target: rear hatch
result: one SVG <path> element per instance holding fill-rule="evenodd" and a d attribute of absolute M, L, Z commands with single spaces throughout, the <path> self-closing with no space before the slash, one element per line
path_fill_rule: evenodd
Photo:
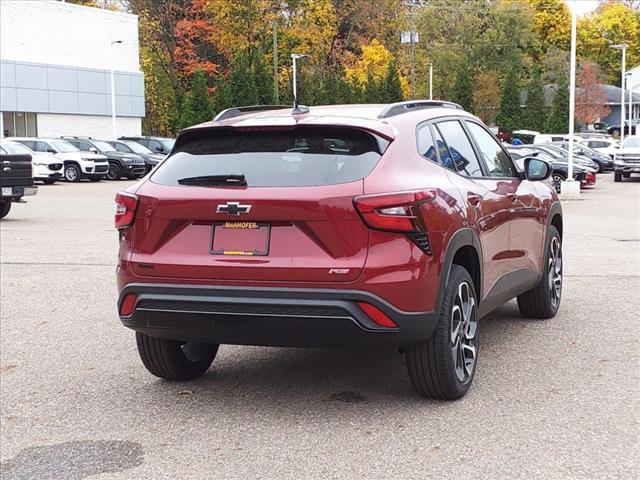
<path fill-rule="evenodd" d="M 0 187 L 27 186 L 33 186 L 32 169 L 32 161 L 30 155 L 10 155 L 2 154 L 0 157 L 1 170 L 0 171 Z"/>
<path fill-rule="evenodd" d="M 271 129 L 246 129 L 215 127 L 184 132 L 178 140 L 172 154 L 137 192 L 139 200 L 133 238 L 132 269 L 138 276 L 186 279 L 292 282 L 348 282 L 358 278 L 366 261 L 369 233 L 353 204 L 354 197 L 363 193 L 363 180 L 375 167 L 388 144 L 387 140 L 369 132 L 342 127 L 297 126 Z"/>

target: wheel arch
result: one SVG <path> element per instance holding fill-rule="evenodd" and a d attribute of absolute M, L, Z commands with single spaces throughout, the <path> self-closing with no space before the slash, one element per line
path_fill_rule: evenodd
<path fill-rule="evenodd" d="M 482 251 L 480 241 L 476 232 L 469 228 L 464 228 L 454 233 L 448 243 L 444 257 L 442 271 L 439 284 L 436 309 L 440 307 L 448 279 L 450 275 L 452 265 L 455 264 L 462 266 L 468 271 L 474 283 L 474 288 L 478 302 L 482 300 L 483 282 L 483 263 Z"/>

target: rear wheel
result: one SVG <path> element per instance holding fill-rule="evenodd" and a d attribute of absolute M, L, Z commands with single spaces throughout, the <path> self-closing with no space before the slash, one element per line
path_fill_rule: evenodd
<path fill-rule="evenodd" d="M 595 173 L 599 173 L 603 171 L 603 167 L 599 161 L 594 161 L 595 165 L 596 165 L 595 169 Z"/>
<path fill-rule="evenodd" d="M 622 172 L 618 171 L 615 171 L 614 174 L 614 182 L 621 182 L 622 180 Z"/>
<path fill-rule="evenodd" d="M 555 171 L 552 175 L 552 180 L 554 188 L 557 194 L 561 194 L 561 185 L 564 180 L 566 180 L 566 176 L 561 173 Z"/>
<path fill-rule="evenodd" d="M 110 163 L 108 169 L 107 175 L 106 175 L 108 180 L 114 181 L 120 179 L 122 175 L 121 170 L 118 165 L 114 164 L 115 163 Z"/>
<path fill-rule="evenodd" d="M 451 272 L 448 280 L 440 309 L 438 325 L 432 338 L 421 344 L 406 349 L 406 359 L 410 380 L 416 390 L 423 396 L 434 399 L 453 400 L 462 398 L 470 387 L 474 376 L 477 360 L 477 303 L 472 279 L 466 269 L 457 265 L 452 265 Z"/>
<path fill-rule="evenodd" d="M 542 278 L 536 287 L 522 294 L 517 297 L 518 305 L 521 314 L 526 317 L 545 319 L 555 316 L 559 308 L 562 290 L 563 268 L 561 238 L 557 230 L 554 226 L 550 226 L 545 258 L 545 267 Z"/>
<path fill-rule="evenodd" d="M 136 338 L 139 355 L 146 369 L 155 376 L 169 380 L 178 381 L 191 380 L 202 376 L 208 369 L 212 363 L 217 353 L 219 345 L 193 342 L 185 342 L 153 337 L 140 333 L 136 333 Z"/>
<path fill-rule="evenodd" d="M 65 166 L 64 173 L 65 180 L 69 182 L 79 182 L 81 178 L 81 171 L 78 165 L 74 164 L 69 164 Z"/>
<path fill-rule="evenodd" d="M 0 204 L 0 218 L 4 218 L 9 212 L 11 208 L 11 203 L 10 199 L 5 201 L 1 201 Z"/>

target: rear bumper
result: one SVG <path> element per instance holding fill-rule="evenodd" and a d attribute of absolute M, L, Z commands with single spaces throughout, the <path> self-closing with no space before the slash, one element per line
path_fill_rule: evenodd
<path fill-rule="evenodd" d="M 38 186 L 13 186 L 11 187 L 2 187 L 1 192 L 2 198 L 13 198 L 17 199 L 26 196 L 31 196 L 37 194 Z"/>
<path fill-rule="evenodd" d="M 320 347 L 370 345 L 381 344 L 401 346 L 419 343 L 431 337 L 437 324 L 437 314 L 433 312 L 403 312 L 375 295 L 361 291 L 325 289 L 251 288 L 142 284 L 130 284 L 123 289 L 118 300 L 118 312 L 124 298 L 131 293 L 137 295 L 132 315 L 119 317 L 125 326 L 147 335 L 185 341 L 243 345 Z M 382 327 L 371 320 L 359 307 L 357 302 L 366 302 L 380 309 L 397 324 L 397 328 Z"/>

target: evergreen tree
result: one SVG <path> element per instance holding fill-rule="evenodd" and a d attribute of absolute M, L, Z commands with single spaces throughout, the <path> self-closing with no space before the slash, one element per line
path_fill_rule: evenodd
<path fill-rule="evenodd" d="M 569 90 L 568 81 L 566 75 L 562 75 L 559 80 L 556 91 L 553 98 L 551 110 L 545 124 L 544 129 L 546 133 L 568 133 L 569 109 Z"/>
<path fill-rule="evenodd" d="M 256 91 L 258 104 L 269 105 L 274 103 L 273 78 L 273 74 L 268 71 L 264 59 L 264 55 L 256 50 L 253 54 L 251 60 L 251 64 Z"/>
<path fill-rule="evenodd" d="M 364 99 L 366 103 L 382 103 L 384 100 L 380 97 L 382 97 L 382 88 L 381 82 L 375 79 L 372 72 L 370 70 L 367 75 L 366 83 L 364 87 Z"/>
<path fill-rule="evenodd" d="M 382 81 L 382 86 L 381 90 L 383 102 L 390 103 L 399 102 L 403 100 L 403 93 L 397 66 L 394 62 L 390 62 L 386 74 Z"/>
<path fill-rule="evenodd" d="M 507 72 L 507 74 L 503 81 L 501 89 L 501 98 L 499 111 L 496 117 L 496 121 L 497 125 L 510 133 L 514 130 L 520 128 L 521 124 L 520 93 L 518 78 L 518 74 L 515 68 L 511 67 Z"/>
<path fill-rule="evenodd" d="M 204 72 L 198 70 L 191 76 L 189 91 L 186 93 L 182 107 L 182 112 L 179 118 L 179 128 L 185 128 L 197 124 L 209 121 L 213 118 L 213 111 L 212 104 L 208 89 L 207 80 Z"/>
<path fill-rule="evenodd" d="M 466 111 L 473 112 L 474 110 L 474 99 L 473 95 L 474 87 L 474 81 L 470 70 L 467 63 L 465 61 L 458 69 L 453 88 L 453 101 L 461 105 Z"/>
<path fill-rule="evenodd" d="M 541 78 L 540 72 L 535 70 L 529 83 L 528 88 L 528 94 L 526 108 L 523 114 L 523 126 L 528 129 L 541 132 L 544 130 L 545 118 L 545 105 L 544 90 Z"/>

